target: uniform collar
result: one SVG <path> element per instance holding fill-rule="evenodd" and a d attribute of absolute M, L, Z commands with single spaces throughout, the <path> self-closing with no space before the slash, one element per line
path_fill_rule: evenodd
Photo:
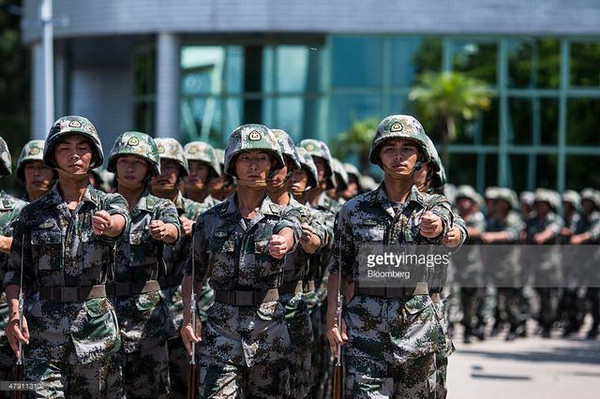
<path fill-rule="evenodd" d="M 384 186 L 384 182 L 382 182 L 377 189 L 371 192 L 369 201 L 372 206 L 381 206 L 393 219 L 396 215 L 395 211 L 393 207 L 396 204 L 389 200 L 386 194 Z M 419 192 L 417 188 L 413 185 L 404 205 L 404 209 L 407 209 L 412 203 L 412 206 L 423 206 L 424 202 L 423 194 Z"/>
<path fill-rule="evenodd" d="M 43 197 L 45 207 L 57 206 L 65 202 L 60 192 L 58 180 L 52 187 L 47 195 Z M 99 205 L 99 192 L 90 184 L 88 184 L 84 192 L 81 202 L 89 202 L 97 206 Z"/>

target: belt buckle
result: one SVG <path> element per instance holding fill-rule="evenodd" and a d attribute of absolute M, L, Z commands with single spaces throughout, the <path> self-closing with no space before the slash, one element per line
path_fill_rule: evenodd
<path fill-rule="evenodd" d="M 235 294 L 236 304 L 239 305 L 250 305 L 254 304 L 254 292 L 252 291 L 236 291 Z"/>

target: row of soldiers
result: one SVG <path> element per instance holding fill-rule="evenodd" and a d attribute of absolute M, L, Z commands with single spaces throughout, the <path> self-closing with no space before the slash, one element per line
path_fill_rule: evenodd
<path fill-rule="evenodd" d="M 361 175 L 356 168 L 333 159 L 325 142 L 306 139 L 297 147 L 286 132 L 255 124 L 241 126 L 233 131 L 221 158 L 208 143 L 190 142 L 184 148 L 173 138 L 154 139 L 140 132 L 124 132 L 116 141 L 106 164 L 116 183 L 104 185 L 107 194 L 89 185 L 90 177 L 98 186 L 105 173 L 94 175 L 92 170 L 104 163 L 100 139 L 93 125 L 83 117 L 62 117 L 53 126 L 45 142 L 32 142 L 23 149 L 16 172 L 27 188 L 29 205 L 3 194 L 1 248 L 11 255 L 2 259 L 7 301 L 4 311 L 7 335 L 2 351 L 3 380 L 8 380 L 15 353 L 25 355 L 26 380 L 47 383 L 34 394 L 49 397 L 80 396 L 183 397 L 190 384 L 186 374 L 189 358 L 199 360 L 192 391 L 203 397 L 330 397 L 333 354 L 345 349 L 345 397 L 445 397 L 446 366 L 453 349 L 443 297 L 447 268 L 427 269 L 416 286 L 373 288 L 360 279 L 360 250 L 365 244 L 376 243 L 399 247 L 408 243 L 427 244 L 453 251 L 454 279 L 460 283 L 466 336 L 476 333 L 485 319 L 477 320 L 483 289 L 490 281 L 488 263 L 473 244 L 457 250 L 464 243 L 507 243 L 535 239 L 535 228 L 525 229 L 513 210 L 513 193 L 500 187 L 487 192 L 487 220 L 481 212 L 483 201 L 471 187 L 459 187 L 453 205 L 442 195 L 446 174 L 435 147 L 416 118 L 396 114 L 381 121 L 371 147 L 370 161 L 384 170 L 384 182 L 379 186 Z M 510 302 L 519 297 L 499 286 L 518 287 L 518 281 L 498 285 L 498 321 L 511 310 Z M 10 173 L 10 153 L 2 143 L 3 175 Z M 19 310 L 19 289 L 24 289 L 26 308 Z M 536 217 L 548 197 L 535 199 Z M 499 277 L 517 276 L 510 270 Z"/>

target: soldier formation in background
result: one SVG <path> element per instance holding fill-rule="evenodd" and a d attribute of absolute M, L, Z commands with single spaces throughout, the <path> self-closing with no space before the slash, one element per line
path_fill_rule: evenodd
<path fill-rule="evenodd" d="M 46 140 L 32 140 L 22 148 L 14 173 L 27 192 L 21 200 L 0 192 L 0 264 L 4 287 L 0 305 L 0 381 L 12 380 L 16 356 L 24 355 L 24 381 L 44 383 L 29 393 L 32 397 L 225 398 L 373 398 L 377 397 L 444 398 L 455 325 L 460 324 L 464 344 L 500 335 L 508 342 L 528 335 L 533 324 L 544 338 L 586 333 L 589 339 L 597 339 L 600 324 L 599 255 L 594 246 L 600 239 L 600 191 L 590 188 L 560 193 L 541 188 L 520 195 L 505 187 L 487 187 L 483 196 L 469 185 L 451 186 L 434 144 L 414 116 L 392 115 L 380 121 L 368 159 L 384 171 L 381 185 L 352 165 L 333 158 L 325 142 L 309 138 L 295 144 L 287 132 L 258 124 L 241 125 L 231 133 L 225 151 L 196 140 L 183 146 L 173 138 L 154 139 L 142 132 L 123 132 L 113 145 L 105 169 L 100 137 L 91 122 L 80 116 L 61 117 L 53 125 Z M 414 285 L 373 288 L 359 278 L 367 265 L 360 263 L 362 247 L 380 243 L 398 249 L 410 244 L 453 255 L 449 266 L 423 267 Z M 0 137 L 0 176 L 12 174 L 12 161 L 7 144 Z M 343 361 L 343 383 L 332 384 L 337 354 Z M 591 325 L 583 332 L 584 322 L 589 312 Z M 574 248 L 587 249 L 583 258 Z"/>

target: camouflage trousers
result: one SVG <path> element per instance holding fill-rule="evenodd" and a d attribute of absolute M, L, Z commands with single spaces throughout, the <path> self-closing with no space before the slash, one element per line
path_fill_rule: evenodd
<path fill-rule="evenodd" d="M 447 390 L 446 386 L 447 380 L 447 375 L 448 357 L 454 352 L 455 348 L 449 335 L 448 330 L 448 319 L 446 316 L 444 301 L 440 298 L 440 294 L 432 294 L 432 299 L 436 313 L 440 329 L 438 348 L 436 352 L 436 399 L 443 399 L 447 397 Z"/>
<path fill-rule="evenodd" d="M 495 322 L 497 327 L 502 322 L 509 322 L 511 331 L 515 331 L 521 321 L 521 310 L 520 308 L 521 294 L 517 288 L 503 287 L 497 287 L 497 300 L 495 314 Z"/>
<path fill-rule="evenodd" d="M 4 336 L 0 341 L 0 381 L 14 381 L 14 366 L 16 361 L 16 357 L 10 346 Z M 10 392 L 4 391 L 0 393 L 0 398 L 11 398 Z"/>
<path fill-rule="evenodd" d="M 25 381 L 43 382 L 45 387 L 32 393 L 27 397 L 42 398 L 98 398 L 102 397 L 111 398 L 119 398 L 123 397 L 121 374 L 118 354 L 113 354 L 99 360 L 85 364 L 73 365 L 65 363 L 32 358 L 26 359 L 25 370 Z"/>
<path fill-rule="evenodd" d="M 123 375 L 123 381 L 125 393 L 128 398 L 164 398 L 169 397 L 170 386 L 169 371 L 169 355 L 166 341 L 152 340 L 145 340 L 142 344 L 140 350 L 130 353 L 120 352 Z"/>
<path fill-rule="evenodd" d="M 198 384 L 199 398 L 212 398 L 216 399 L 233 398 L 260 398 L 267 399 L 290 398 L 290 373 L 288 361 L 283 359 L 265 364 L 256 364 L 250 367 L 242 367 L 229 363 L 221 363 L 212 359 L 210 364 L 206 365 L 202 363 L 199 369 Z"/>
<path fill-rule="evenodd" d="M 181 338 L 168 339 L 169 378 L 171 382 L 170 398 L 185 398 L 187 394 L 187 371 L 189 360 L 189 356 L 186 351 Z"/>
<path fill-rule="evenodd" d="M 347 305 L 344 317 L 346 323 L 348 339 L 344 349 L 344 359 L 346 372 L 345 383 L 345 396 L 351 398 L 436 398 L 436 357 L 440 340 L 440 327 L 435 310 L 429 295 L 419 295 L 404 299 L 387 299 L 369 296 L 355 295 Z"/>
<path fill-rule="evenodd" d="M 313 329 L 311 317 L 308 311 L 306 302 L 302 295 L 291 296 L 282 296 L 280 299 L 286 311 L 285 317 L 288 331 L 291 343 L 291 351 L 289 364 L 291 377 L 290 380 L 290 397 L 300 399 L 306 397 L 309 392 L 311 384 L 311 353 L 313 341 Z"/>

